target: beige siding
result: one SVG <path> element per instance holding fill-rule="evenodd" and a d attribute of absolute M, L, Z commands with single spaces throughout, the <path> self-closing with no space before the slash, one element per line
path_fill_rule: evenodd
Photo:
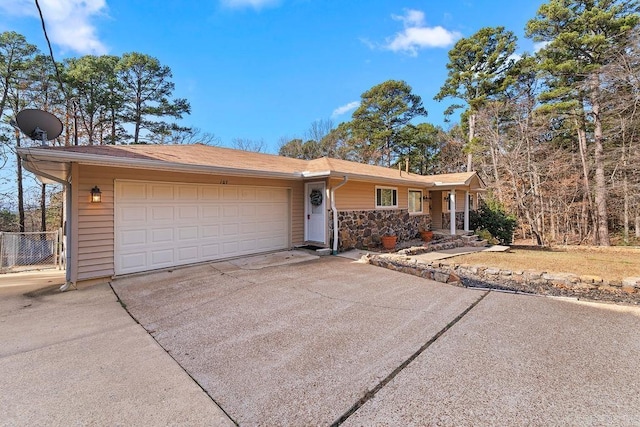
<path fill-rule="evenodd" d="M 219 184 L 223 181 L 229 185 L 271 186 L 289 188 L 291 192 L 291 245 L 304 243 L 304 183 L 300 181 L 222 176 L 128 169 L 99 167 L 80 165 L 75 180 L 74 193 L 77 198 L 76 223 L 78 231 L 77 240 L 77 280 L 81 281 L 99 277 L 105 277 L 114 275 L 114 179 L 171 182 L 189 182 L 207 184 Z M 97 185 L 102 193 L 102 203 L 96 204 L 90 202 L 90 189 Z"/>
<path fill-rule="evenodd" d="M 336 207 L 339 211 L 372 210 L 376 209 L 375 202 L 376 187 L 379 186 L 374 183 L 369 182 L 349 181 L 336 191 Z M 408 192 L 410 188 L 419 190 L 422 188 L 416 187 L 400 186 L 381 184 L 380 187 L 385 187 L 396 188 L 398 191 L 398 209 L 408 209 Z M 342 180 L 332 179 L 330 185 L 337 186 Z M 423 188 L 423 195 L 427 195 L 427 190 Z M 424 208 L 422 213 L 428 213 L 428 209 Z"/>

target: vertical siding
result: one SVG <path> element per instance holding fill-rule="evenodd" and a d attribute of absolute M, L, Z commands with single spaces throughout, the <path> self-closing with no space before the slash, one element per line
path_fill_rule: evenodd
<path fill-rule="evenodd" d="M 223 181 L 230 185 L 270 186 L 290 189 L 291 197 L 290 239 L 291 245 L 303 243 L 304 237 L 304 183 L 300 181 L 236 177 L 230 176 L 178 173 L 117 168 L 97 167 L 80 165 L 74 179 L 74 210 L 75 214 L 74 223 L 77 228 L 77 247 L 75 253 L 77 257 L 77 281 L 113 276 L 114 272 L 114 183 L 115 179 L 166 182 L 189 182 L 203 184 L 219 184 Z M 96 184 L 102 192 L 102 204 L 90 203 L 90 191 Z"/>

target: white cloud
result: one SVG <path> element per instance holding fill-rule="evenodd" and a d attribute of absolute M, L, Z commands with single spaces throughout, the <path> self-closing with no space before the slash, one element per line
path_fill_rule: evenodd
<path fill-rule="evenodd" d="M 96 33 L 96 29 L 92 21 L 95 16 L 105 14 L 107 7 L 106 0 L 40 0 L 39 2 L 51 42 L 60 46 L 82 54 L 103 54 L 107 52 L 107 48 L 99 39 Z M 33 1 L 29 0 L 2 0 L 0 6 L 7 14 L 17 16 L 31 16 L 39 19 L 38 11 Z"/>
<path fill-rule="evenodd" d="M 243 8 L 250 7 L 257 10 L 267 7 L 274 6 L 278 4 L 280 0 L 221 0 L 222 4 L 227 7 L 232 8 Z"/>
<path fill-rule="evenodd" d="M 405 27 L 417 26 L 420 27 L 424 25 L 425 21 L 425 17 L 424 12 L 417 10 L 407 9 L 405 15 L 392 15 L 392 19 L 403 22 Z"/>
<path fill-rule="evenodd" d="M 449 31 L 441 26 L 429 27 L 425 25 L 425 14 L 421 11 L 417 10 L 407 9 L 404 15 L 392 15 L 392 19 L 403 22 L 404 31 L 398 33 L 392 38 L 387 39 L 382 48 L 396 52 L 403 52 L 416 57 L 419 49 L 432 48 L 446 47 L 451 45 L 462 36 L 459 32 Z"/>
<path fill-rule="evenodd" d="M 360 106 L 360 102 L 358 101 L 354 101 L 347 104 L 346 104 L 335 109 L 332 114 L 332 118 L 342 115 L 350 111 L 354 110 Z"/>
<path fill-rule="evenodd" d="M 544 41 L 542 42 L 537 42 L 533 44 L 534 53 L 536 53 L 541 50 L 545 48 L 549 43 L 548 41 Z"/>

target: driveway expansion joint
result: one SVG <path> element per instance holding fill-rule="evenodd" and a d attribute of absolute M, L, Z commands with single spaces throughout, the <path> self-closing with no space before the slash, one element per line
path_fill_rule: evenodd
<path fill-rule="evenodd" d="M 118 302 L 124 310 L 138 326 L 140 326 L 154 341 L 175 363 L 205 394 L 223 413 L 234 425 L 239 426 L 238 422 L 234 419 L 230 415 L 213 397 L 188 370 L 185 369 L 169 350 L 164 347 L 156 338 L 154 335 L 155 331 L 150 331 L 145 328 L 127 308 L 127 305 L 120 299 L 111 282 L 107 282 L 111 290 L 116 297 Z"/>
<path fill-rule="evenodd" d="M 351 408 L 335 421 L 331 425 L 331 427 L 336 427 L 342 424 L 368 401 L 370 400 L 412 362 L 441 337 L 445 333 L 455 325 L 483 300 L 492 290 L 487 290 L 474 302 L 430 339 L 379 383 L 373 388 L 365 393 Z"/>

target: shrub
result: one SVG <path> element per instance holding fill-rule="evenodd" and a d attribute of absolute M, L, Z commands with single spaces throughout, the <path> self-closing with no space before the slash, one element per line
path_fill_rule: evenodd
<path fill-rule="evenodd" d="M 477 230 L 486 230 L 502 244 L 506 245 L 511 244 L 514 231 L 517 225 L 517 221 L 514 215 L 506 213 L 504 207 L 496 200 L 490 196 L 487 200 L 482 202 L 478 210 L 470 212 L 470 224 L 472 229 Z"/>

